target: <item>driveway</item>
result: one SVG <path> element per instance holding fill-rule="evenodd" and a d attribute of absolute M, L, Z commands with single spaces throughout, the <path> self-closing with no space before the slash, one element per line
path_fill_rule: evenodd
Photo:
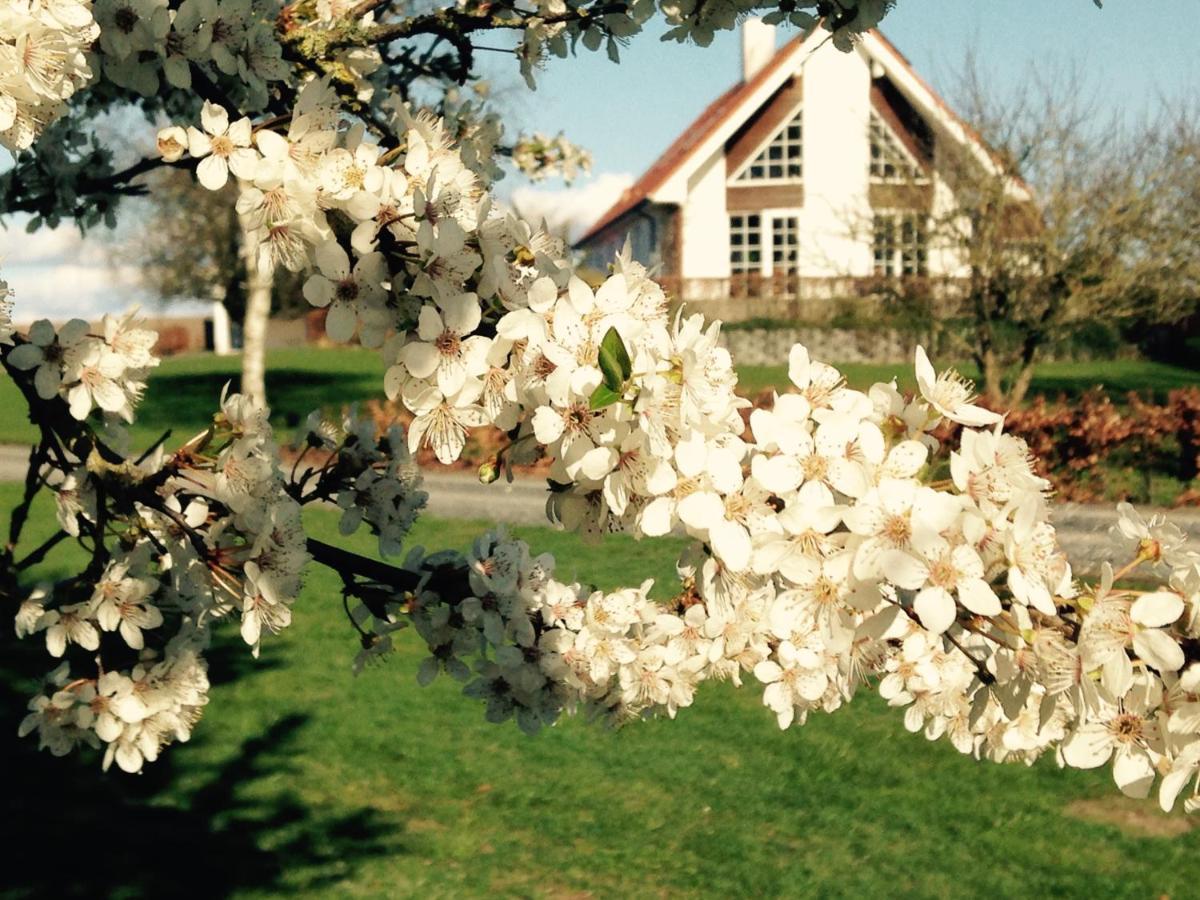
<path fill-rule="evenodd" d="M 511 485 L 502 480 L 490 485 L 483 485 L 469 472 L 426 471 L 425 481 L 430 497 L 428 509 L 431 514 L 442 518 L 473 519 L 523 525 L 545 525 L 545 482 L 533 478 L 517 478 Z M 1112 539 L 1110 528 L 1118 520 L 1114 505 L 1055 504 L 1053 517 L 1061 542 L 1078 574 L 1089 576 L 1097 574 L 1101 562 L 1108 559 L 1118 566 L 1124 562 L 1125 542 Z M 24 477 L 28 448 L 0 444 L 0 481 L 19 481 Z M 1200 553 L 1200 509 L 1158 510 L 1142 508 L 1144 516 L 1161 510 L 1190 535 L 1189 547 Z"/>

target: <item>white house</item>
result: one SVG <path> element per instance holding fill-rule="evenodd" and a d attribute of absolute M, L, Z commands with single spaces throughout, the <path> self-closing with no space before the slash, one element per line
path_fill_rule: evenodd
<path fill-rule="evenodd" d="M 961 262 L 953 248 L 931 246 L 926 236 L 929 217 L 952 208 L 953 193 L 938 168 L 939 154 L 952 142 L 985 167 L 997 165 L 989 148 L 914 71 L 893 45 L 877 31 L 868 32 L 850 54 L 839 51 L 818 32 L 807 38 L 800 35 L 777 50 L 774 28 L 752 19 L 743 28 L 743 79 L 711 103 L 575 245 L 599 269 L 629 240 L 636 259 L 658 267 L 663 282 L 687 301 L 720 301 L 724 318 L 767 314 L 764 300 L 816 301 L 849 292 L 856 280 L 884 277 L 961 275 Z M 1030 199 L 1023 185 L 1013 184 L 1017 202 Z"/>

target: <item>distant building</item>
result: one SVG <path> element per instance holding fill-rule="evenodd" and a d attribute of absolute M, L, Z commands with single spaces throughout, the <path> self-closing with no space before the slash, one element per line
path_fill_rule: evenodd
<path fill-rule="evenodd" d="M 141 327 L 156 331 L 159 337 L 153 351 L 160 357 L 189 353 L 211 352 L 222 355 L 239 352 L 242 348 L 242 324 L 231 318 L 221 303 L 214 302 L 210 304 L 192 304 L 192 310 L 183 309 L 182 314 L 154 315 L 154 307 L 140 309 Z M 281 349 L 323 342 L 325 309 L 313 309 L 303 316 L 291 319 L 272 318 L 266 336 L 267 349 Z M 18 331 L 27 331 L 33 320 L 17 322 Z M 65 324 L 65 320 L 53 322 L 57 328 Z M 99 328 L 99 322 L 93 322 L 94 327 Z"/>
<path fill-rule="evenodd" d="M 775 28 L 751 19 L 743 29 L 743 80 L 711 103 L 665 152 L 576 243 L 589 264 L 602 269 L 629 239 L 635 259 L 657 267 L 664 284 L 681 300 L 714 304 L 713 313 L 729 320 L 759 315 L 798 315 L 835 297 L 854 295 L 863 283 L 894 277 L 946 278 L 961 274 L 962 264 L 953 248 L 930 246 L 926 226 L 932 214 L 952 208 L 953 191 L 938 162 L 950 141 L 988 167 L 996 164 L 989 148 L 911 68 L 907 60 L 877 31 L 868 32 L 851 53 L 839 52 L 819 31 L 807 39 L 800 35 L 776 51 Z M 1029 201 L 1023 185 L 1015 185 L 1015 201 Z"/>
<path fill-rule="evenodd" d="M 231 318 L 221 303 L 213 302 L 207 315 L 147 317 L 144 326 L 158 332 L 159 338 L 155 350 L 161 356 L 207 351 L 222 355 L 238 352 L 242 349 L 242 323 Z M 314 310 L 307 315 L 292 319 L 272 318 L 266 333 L 266 347 L 270 350 L 301 346 L 320 341 L 323 336 L 323 310 Z"/>

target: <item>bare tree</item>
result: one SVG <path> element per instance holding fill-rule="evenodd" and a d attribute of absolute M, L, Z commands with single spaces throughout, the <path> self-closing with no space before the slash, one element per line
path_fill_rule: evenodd
<path fill-rule="evenodd" d="M 253 250 L 246 244 L 244 230 L 235 209 L 237 188 L 232 182 L 223 190 L 215 193 L 198 187 L 189 174 L 168 169 L 157 175 L 148 199 L 149 209 L 123 243 L 118 253 L 138 270 L 144 286 L 164 302 L 201 299 L 219 302 L 243 323 L 242 392 L 265 398 L 265 341 L 269 314 L 298 315 L 309 308 L 302 297 L 300 279 L 286 270 L 275 273 L 259 271 Z"/>
<path fill-rule="evenodd" d="M 935 320 L 951 315 L 968 324 L 951 332 L 981 372 L 983 391 L 994 404 L 1013 405 L 1027 394 L 1037 362 L 1046 349 L 1090 323 L 1174 322 L 1196 310 L 1200 279 L 1200 128 L 1188 111 L 1162 106 L 1135 122 L 1118 113 L 1102 115 L 1075 72 L 1034 73 L 1009 94 L 999 96 L 990 80 L 969 57 L 960 74 L 957 106 L 983 143 L 934 131 L 933 169 L 944 190 L 912 193 L 925 199 L 921 214 L 928 251 L 952 262 L 948 277 L 938 284 L 893 285 L 888 295 L 902 307 Z"/>
<path fill-rule="evenodd" d="M 255 226 L 248 213 L 237 213 L 237 233 L 241 266 L 244 273 L 245 301 L 243 317 L 243 347 L 241 389 L 243 393 L 265 403 L 266 399 L 265 368 L 266 335 L 271 308 L 273 272 L 260 264 L 259 249 Z M 241 184 L 238 189 L 244 193 L 247 188 Z"/>

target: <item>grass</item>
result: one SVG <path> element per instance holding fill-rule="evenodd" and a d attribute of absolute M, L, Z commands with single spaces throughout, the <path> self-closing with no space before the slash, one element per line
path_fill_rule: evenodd
<path fill-rule="evenodd" d="M 1190 896 L 1200 837 L 1181 816 L 1163 817 L 1148 804 L 1122 800 L 1105 772 L 1058 771 L 1050 758 L 1031 768 L 980 763 L 903 730 L 900 716 L 867 694 L 842 711 L 781 734 L 754 687 L 706 686 L 677 720 L 637 724 L 615 733 L 574 720 L 529 739 L 512 726 L 487 725 L 480 708 L 444 679 L 423 690 L 413 680 L 421 653 L 411 632 L 393 658 L 355 679 L 347 671 L 356 647 L 340 610 L 338 578 L 313 566 L 291 629 L 267 642 L 257 662 L 229 635 L 217 641 L 211 656 L 214 687 L 210 704 L 190 743 L 173 747 L 140 778 L 100 772 L 93 759 L 55 759 L 14 736 L 24 684 L 13 672 L 47 659 L 3 629 L 0 740 L 8 765 L 6 813 L 0 825 L 7 860 L 4 896 L 127 897 L 154 895 L 394 897 L 1055 896 Z M 547 529 L 526 528 L 517 532 L 558 557 L 560 573 L 612 586 L 646 576 L 671 577 L 673 545 L 609 539 L 591 548 Z M 424 521 L 413 538 L 430 546 L 465 546 L 482 523 Z M 45 504 L 34 513 L 32 543 L 54 529 Z M 310 522 L 319 537 L 336 533 L 335 520 L 318 511 Z M 18 498 L 13 486 L 0 486 L 0 508 L 10 509 Z M 361 535 L 350 543 L 365 553 L 372 542 Z"/>
<path fill-rule="evenodd" d="M 267 388 L 275 428 L 289 430 L 299 424 L 310 411 L 318 407 L 339 408 L 354 402 L 382 397 L 383 365 L 377 352 L 356 348 L 319 349 L 314 347 L 271 351 L 267 357 Z M 219 357 L 211 354 L 193 354 L 165 359 L 153 372 L 132 433 L 135 447 L 148 445 L 169 428 L 173 429 L 172 442 L 177 444 L 206 427 L 216 409 L 223 386 L 230 381 L 236 390 L 240 371 L 240 356 Z M 25 404 L 9 378 L 0 378 L 0 409 L 9 411 L 0 416 L 0 443 L 29 443 L 36 439 L 36 432 L 25 416 Z"/>
<path fill-rule="evenodd" d="M 289 430 L 300 423 L 311 410 L 318 407 L 338 409 L 351 403 L 382 397 L 383 368 L 377 352 L 355 348 L 310 348 L 278 350 L 267 354 L 267 390 L 276 429 Z M 148 446 L 168 428 L 174 429 L 173 439 L 177 444 L 208 425 L 223 386 L 231 380 L 236 388 L 241 357 L 221 357 L 205 354 L 168 358 L 154 371 L 132 432 L 135 447 Z M 1075 396 L 1098 384 L 1119 395 L 1131 390 L 1149 391 L 1160 397 L 1172 388 L 1200 383 L 1200 371 L 1154 362 L 1124 360 L 1099 363 L 1047 363 L 1038 367 L 1032 393 Z M 26 418 L 23 401 L 14 385 L 6 377 L 0 380 L 0 443 L 31 443 L 37 434 Z M 902 389 L 915 389 L 911 366 L 850 364 L 840 366 L 852 387 L 865 389 L 875 382 L 897 378 Z M 742 394 L 752 397 L 765 390 L 789 387 L 786 366 L 744 366 L 738 369 Z M 976 375 L 968 364 L 961 370 L 972 378 Z"/>

